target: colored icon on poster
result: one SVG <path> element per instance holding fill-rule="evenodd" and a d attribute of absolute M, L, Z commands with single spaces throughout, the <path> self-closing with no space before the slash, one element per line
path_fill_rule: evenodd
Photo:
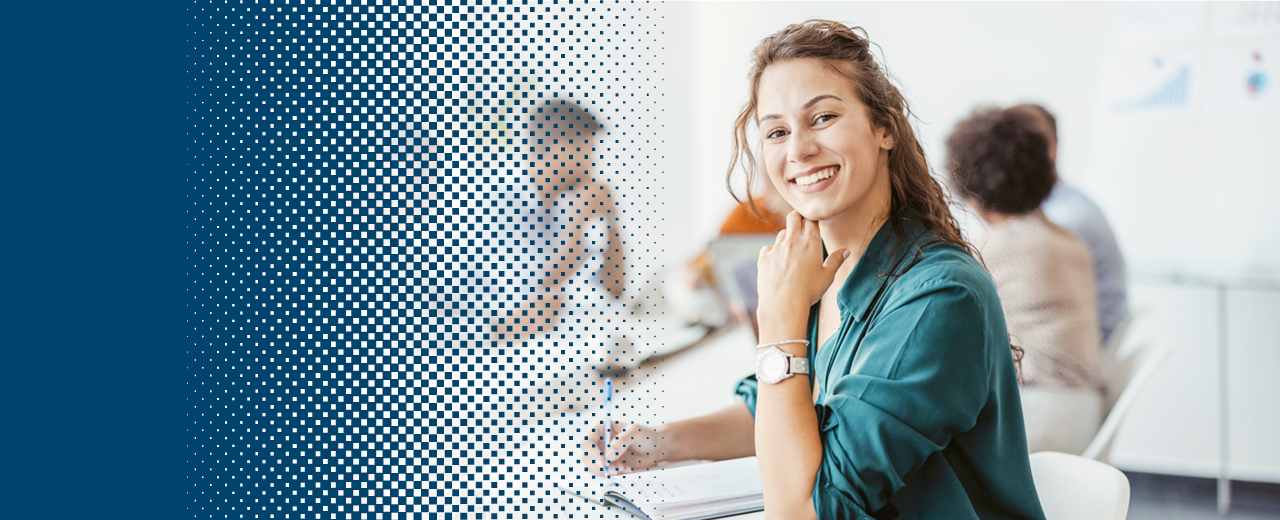
<path fill-rule="evenodd" d="M 1272 44 L 1254 44 L 1220 48 L 1209 54 L 1207 62 L 1205 108 L 1206 114 L 1213 117 L 1254 119 L 1261 118 L 1273 118 L 1280 113 L 1280 97 L 1276 96 L 1273 83 L 1280 61 L 1273 59 L 1280 51 L 1280 46 Z"/>
<path fill-rule="evenodd" d="M 1249 94 L 1255 98 L 1260 96 L 1265 92 L 1268 82 L 1268 78 L 1264 69 L 1261 69 L 1262 55 L 1258 52 L 1254 50 L 1253 57 L 1255 64 L 1258 68 L 1250 72 L 1246 83 L 1246 87 Z"/>

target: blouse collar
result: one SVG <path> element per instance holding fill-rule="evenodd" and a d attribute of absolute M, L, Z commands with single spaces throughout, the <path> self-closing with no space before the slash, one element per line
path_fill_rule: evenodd
<path fill-rule="evenodd" d="M 853 271 L 848 277 L 838 294 L 837 303 L 843 322 L 851 313 L 854 320 L 859 322 L 866 319 L 869 309 L 882 291 L 895 276 L 881 276 L 893 270 L 897 276 L 905 272 L 904 259 L 918 249 L 917 245 L 930 232 L 915 220 L 898 218 L 901 234 L 895 232 L 893 224 L 894 216 L 885 221 L 860 258 Z"/>

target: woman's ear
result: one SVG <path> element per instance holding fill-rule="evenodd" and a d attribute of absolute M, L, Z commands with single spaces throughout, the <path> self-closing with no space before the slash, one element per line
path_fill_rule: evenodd
<path fill-rule="evenodd" d="M 894 148 L 896 144 L 894 136 L 890 129 L 888 127 L 880 129 L 881 139 L 880 148 L 883 150 L 890 150 Z"/>

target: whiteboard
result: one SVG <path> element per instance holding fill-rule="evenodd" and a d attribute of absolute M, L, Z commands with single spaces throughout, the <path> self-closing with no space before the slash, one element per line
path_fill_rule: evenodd
<path fill-rule="evenodd" d="M 1280 139 L 1280 2 L 1224 2 L 1220 3 L 1159 3 L 1114 5 L 1094 110 L 1097 126 L 1092 138 L 1093 149 L 1079 182 L 1108 213 L 1129 263 L 1138 271 L 1175 271 L 1222 276 L 1277 276 L 1280 269 Z"/>

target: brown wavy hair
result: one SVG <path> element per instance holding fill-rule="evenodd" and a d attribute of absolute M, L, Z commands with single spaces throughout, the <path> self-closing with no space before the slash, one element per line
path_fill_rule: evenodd
<path fill-rule="evenodd" d="M 950 209 L 948 195 L 930 172 L 923 148 L 918 141 L 908 119 L 912 116 L 908 103 L 873 57 L 865 30 L 859 27 L 850 28 L 838 22 L 822 20 L 810 20 L 799 24 L 793 24 L 762 40 L 752 54 L 753 65 L 749 74 L 750 91 L 748 100 L 735 120 L 733 136 L 733 151 L 725 181 L 731 194 L 740 204 L 744 203 L 732 189 L 732 177 L 740 165 L 745 172 L 748 187 L 754 183 L 758 175 L 747 132 L 757 115 L 759 85 L 762 74 L 770 65 L 794 59 L 810 58 L 819 60 L 835 72 L 849 79 L 861 101 L 867 108 L 867 114 L 874 127 L 888 129 L 896 145 L 887 154 L 891 188 L 890 220 L 896 233 L 902 234 L 901 224 L 906 219 L 918 221 L 945 242 L 953 244 L 972 254 L 976 251 L 963 237 Z M 745 206 L 760 214 L 749 188 Z"/>

